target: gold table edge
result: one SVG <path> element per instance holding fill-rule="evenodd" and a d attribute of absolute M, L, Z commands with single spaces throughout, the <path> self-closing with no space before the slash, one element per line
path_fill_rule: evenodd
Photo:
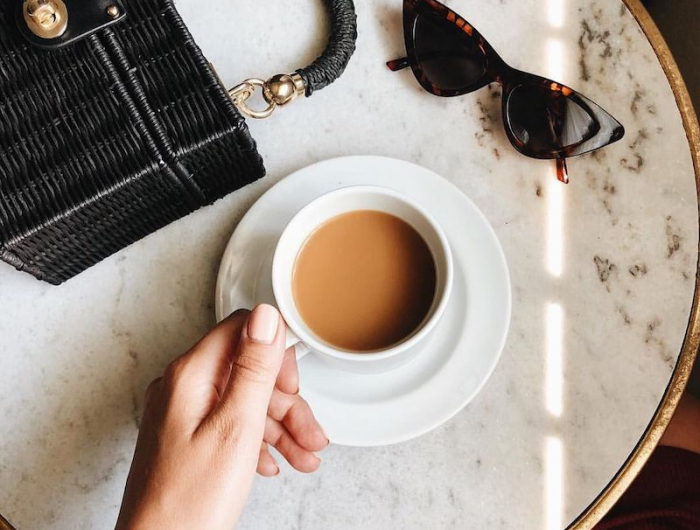
<path fill-rule="evenodd" d="M 3 517 L 0 513 L 0 530 L 17 530 Z"/>
<path fill-rule="evenodd" d="M 693 301 L 682 349 L 671 379 L 660 404 L 647 429 L 634 450 L 617 473 L 597 498 L 568 526 L 568 530 L 591 530 L 615 504 L 637 476 L 657 446 L 673 415 L 689 380 L 700 343 L 700 315 L 699 308 L 700 298 L 698 266 L 696 260 L 696 279 Z M 682 119 L 689 145 L 695 173 L 696 187 L 696 194 L 700 194 L 700 125 L 685 83 L 669 48 L 652 18 L 640 0 L 623 0 L 651 44 L 673 91 Z"/>

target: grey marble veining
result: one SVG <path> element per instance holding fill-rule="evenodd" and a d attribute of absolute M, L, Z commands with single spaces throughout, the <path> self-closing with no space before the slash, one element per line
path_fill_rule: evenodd
<path fill-rule="evenodd" d="M 417 162 L 451 179 L 478 204 L 498 233 L 510 264 L 513 283 L 513 324 L 502 360 L 485 388 L 463 412 L 439 429 L 411 442 L 377 449 L 328 448 L 320 473 L 305 477 L 285 468 L 276 480 L 258 480 L 239 528 L 248 529 L 527 528 L 552 530 L 567 525 L 598 495 L 633 449 L 658 404 L 680 350 L 691 304 L 698 241 L 697 208 L 690 153 L 673 95 L 653 51 L 621 1 L 548 0 L 452 1 L 448 3 L 482 32 L 502 57 L 513 66 L 558 79 L 592 98 L 618 118 L 628 131 L 621 143 L 569 162 L 571 184 L 564 188 L 553 179 L 553 164 L 524 158 L 510 148 L 501 124 L 499 89 L 494 87 L 460 98 L 438 99 L 422 91 L 409 72 L 390 73 L 382 63 L 404 53 L 399 0 L 357 1 L 360 33 L 356 55 L 340 82 L 250 127 L 267 162 L 267 178 L 142 240 L 60 287 L 52 287 L 0 265 L 0 509 L 21 529 L 109 528 L 114 522 L 133 447 L 146 384 L 213 324 L 213 290 L 218 263 L 230 233 L 247 208 L 268 188 L 289 172 L 318 160 L 346 154 L 381 154 Z M 309 62 L 320 49 L 325 16 L 319 0 L 238 2 L 205 9 L 195 0 L 179 0 L 182 15 L 226 84 L 295 69 Z M 460 168 L 473 161 L 481 171 L 466 175 Z M 561 372 L 551 363 L 561 349 Z"/>

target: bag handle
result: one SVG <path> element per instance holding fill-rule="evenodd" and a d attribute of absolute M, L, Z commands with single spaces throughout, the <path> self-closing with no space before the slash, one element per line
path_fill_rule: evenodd
<path fill-rule="evenodd" d="M 291 74 L 277 74 L 266 80 L 255 78 L 247 79 L 228 91 L 229 95 L 238 109 L 246 115 L 256 119 L 268 118 L 277 107 L 286 105 L 300 96 L 309 97 L 316 91 L 328 86 L 343 73 L 354 51 L 357 37 L 357 28 L 356 15 L 353 0 L 323 0 L 330 13 L 331 29 L 328 42 L 322 54 L 310 65 Z M 254 110 L 248 106 L 247 101 L 254 93 L 259 87 L 268 106 L 263 110 Z"/>

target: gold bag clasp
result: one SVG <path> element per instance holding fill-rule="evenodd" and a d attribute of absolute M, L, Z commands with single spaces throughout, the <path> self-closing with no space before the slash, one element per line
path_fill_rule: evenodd
<path fill-rule="evenodd" d="M 66 31 L 68 20 L 68 14 L 66 6 L 63 0 L 25 0 L 23 4 L 23 11 L 24 19 L 30 31 L 41 38 L 50 39 L 59 37 Z"/>
<path fill-rule="evenodd" d="M 305 86 L 301 76 L 297 73 L 292 74 L 278 74 L 265 81 L 255 78 L 248 79 L 228 91 L 235 105 L 245 114 L 256 119 L 268 118 L 278 106 L 283 106 L 293 101 L 298 97 L 305 95 Z M 261 110 L 254 110 L 248 106 L 247 101 L 255 92 L 256 87 L 261 88 L 263 97 L 267 103 L 267 107 Z"/>

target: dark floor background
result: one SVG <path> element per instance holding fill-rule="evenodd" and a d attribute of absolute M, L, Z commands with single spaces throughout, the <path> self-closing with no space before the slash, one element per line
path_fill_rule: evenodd
<path fill-rule="evenodd" d="M 696 111 L 700 110 L 700 43 L 697 36 L 700 31 L 700 0 L 643 0 L 659 28 L 670 48 L 678 64 L 680 70 L 684 78 L 694 104 Z M 700 361 L 696 366 L 688 388 L 696 397 L 700 398 Z"/>
<path fill-rule="evenodd" d="M 684 77 L 694 103 L 696 110 L 700 109 L 700 45 L 698 41 L 698 32 L 700 32 L 700 0 L 645 0 L 644 2 L 659 28 L 672 51 L 675 58 Z"/>

